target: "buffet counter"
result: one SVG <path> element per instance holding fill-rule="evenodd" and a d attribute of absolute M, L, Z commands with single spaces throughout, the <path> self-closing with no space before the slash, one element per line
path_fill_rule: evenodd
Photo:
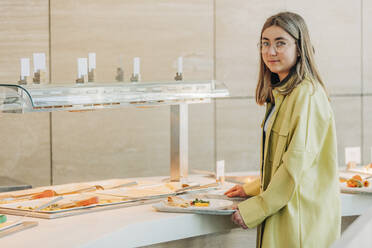
<path fill-rule="evenodd" d="M 92 213 L 50 220 L 38 219 L 39 226 L 2 238 L 1 243 L 1 247 L 24 247 L 28 244 L 34 244 L 38 247 L 106 247 L 134 247 L 154 244 L 174 240 L 202 235 L 224 231 L 233 227 L 228 216 L 213 216 L 189 214 L 165 213 L 155 211 L 150 204 L 141 206 L 131 207 Z M 9 216 L 10 220 L 14 219 L 14 216 Z"/>
<path fill-rule="evenodd" d="M 115 209 L 84 214 L 49 220 L 45 219 L 27 218 L 23 220 L 30 220 L 38 222 L 38 226 L 4 237 L 0 239 L 1 247 L 24 247 L 29 246 L 42 248 L 43 247 L 84 247 L 88 248 L 99 247 L 134 247 L 155 244 L 175 240 L 220 232 L 227 231 L 235 227 L 230 220 L 230 216 L 221 216 L 158 212 L 149 204 Z M 342 204 L 342 216 L 359 215 L 372 205 L 372 194 L 341 194 Z M 212 182 L 213 179 L 200 176 L 191 176 L 191 180 L 193 180 L 204 183 Z M 234 184 L 225 182 L 224 189 L 218 191 L 219 194 Z M 21 217 L 8 215 L 8 220 L 14 220 Z M 233 173 L 237 175 L 241 175 L 244 173 Z"/>

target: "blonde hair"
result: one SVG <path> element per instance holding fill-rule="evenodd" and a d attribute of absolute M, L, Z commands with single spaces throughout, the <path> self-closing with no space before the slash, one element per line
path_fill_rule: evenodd
<path fill-rule="evenodd" d="M 324 84 L 320 77 L 314 58 L 314 50 L 311 44 L 310 38 L 307 26 L 303 18 L 297 14 L 289 12 L 282 12 L 268 18 L 264 24 L 261 33 L 260 41 L 261 41 L 264 30 L 272 26 L 277 26 L 283 29 L 295 39 L 298 53 L 299 55 L 293 69 L 294 73 L 290 77 L 283 87 L 280 87 L 279 93 L 283 95 L 287 95 L 291 93 L 294 88 L 302 82 L 305 77 L 309 78 L 314 87 L 318 82 L 324 89 L 327 92 Z M 260 53 L 260 65 L 259 76 L 256 91 L 256 100 L 257 104 L 262 105 L 268 101 L 272 102 L 274 101 L 272 93 L 271 79 L 272 73 L 265 64 Z"/>

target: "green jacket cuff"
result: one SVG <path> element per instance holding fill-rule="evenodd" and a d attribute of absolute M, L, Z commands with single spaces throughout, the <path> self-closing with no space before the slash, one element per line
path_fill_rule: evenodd
<path fill-rule="evenodd" d="M 262 208 L 261 198 L 260 196 L 256 196 L 242 202 L 238 204 L 238 208 L 243 219 L 245 224 L 250 228 L 253 228 L 257 226 L 263 222 L 266 216 L 263 207 Z"/>
<path fill-rule="evenodd" d="M 260 185 L 261 183 L 259 178 L 257 178 L 257 179 L 251 182 L 247 183 L 243 185 L 243 189 L 246 195 L 251 196 L 255 196 L 259 194 L 260 192 Z"/>

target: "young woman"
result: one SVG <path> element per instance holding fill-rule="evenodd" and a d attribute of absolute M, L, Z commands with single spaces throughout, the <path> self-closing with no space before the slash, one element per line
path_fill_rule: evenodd
<path fill-rule="evenodd" d="M 266 114 L 262 125 L 263 131 L 261 161 L 261 178 L 253 183 L 242 186 L 236 186 L 224 193 L 230 197 L 238 196 L 249 198 L 239 204 L 237 210 L 232 217 L 232 221 L 244 228 L 252 228 L 258 226 L 257 247 L 269 248 L 290 248 L 294 247 L 327 248 L 339 237 L 341 220 L 340 207 L 337 156 L 337 146 L 334 117 L 324 85 L 320 77 L 314 61 L 314 51 L 310 41 L 308 30 L 303 18 L 296 14 L 288 12 L 283 12 L 268 18 L 261 31 L 261 39 L 259 45 L 261 54 L 259 79 L 256 90 L 256 102 L 260 105 L 266 105 Z"/>

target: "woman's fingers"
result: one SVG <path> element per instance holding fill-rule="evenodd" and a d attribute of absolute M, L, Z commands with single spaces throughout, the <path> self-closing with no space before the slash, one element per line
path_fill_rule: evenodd
<path fill-rule="evenodd" d="M 241 216 L 239 210 L 235 212 L 231 217 L 231 218 L 233 222 L 234 223 L 238 225 L 244 229 L 247 229 L 248 228 L 244 222 L 244 221 Z"/>
<path fill-rule="evenodd" d="M 229 197 L 234 197 L 236 196 L 241 197 L 245 197 L 246 195 L 242 186 L 240 185 L 236 185 L 224 193 L 226 195 Z"/>
<path fill-rule="evenodd" d="M 243 222 L 241 226 L 243 229 L 248 229 L 248 225 L 247 227 L 244 222 Z"/>
<path fill-rule="evenodd" d="M 238 211 L 236 211 L 232 216 L 231 218 L 234 224 L 235 223 L 237 225 L 241 226 L 241 220 L 240 220 L 238 215 Z"/>
<path fill-rule="evenodd" d="M 226 195 L 229 197 L 246 197 L 246 196 L 243 190 L 240 190 L 238 189 Z"/>
<path fill-rule="evenodd" d="M 236 212 L 234 212 L 231 217 L 232 222 L 236 224 L 237 224 L 236 221 L 235 216 Z"/>
<path fill-rule="evenodd" d="M 226 196 L 231 197 L 235 196 L 236 194 L 236 192 L 234 191 L 226 194 L 225 193 Z"/>
<path fill-rule="evenodd" d="M 238 186 L 239 185 L 235 185 L 235 186 L 231 188 L 224 193 L 226 195 L 232 193 L 233 191 L 237 191 L 236 190 Z"/>

